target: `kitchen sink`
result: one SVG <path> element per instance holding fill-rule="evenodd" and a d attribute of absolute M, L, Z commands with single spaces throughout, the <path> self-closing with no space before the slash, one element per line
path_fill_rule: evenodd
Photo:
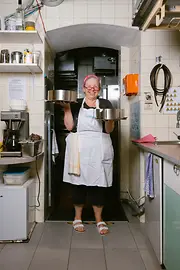
<path fill-rule="evenodd" d="M 155 145 L 180 145 L 180 141 L 157 141 L 156 140 Z"/>

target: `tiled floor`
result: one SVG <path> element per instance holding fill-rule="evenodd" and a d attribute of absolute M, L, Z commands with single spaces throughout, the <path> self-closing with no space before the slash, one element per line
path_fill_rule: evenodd
<path fill-rule="evenodd" d="M 157 261 L 148 241 L 143 233 L 143 229 L 138 223 L 116 222 L 110 226 L 110 234 L 104 237 L 100 236 L 97 231 L 95 225 L 86 225 L 86 232 L 81 234 L 73 231 L 72 226 L 64 222 L 50 222 L 43 224 L 38 224 L 35 229 L 30 242 L 26 244 L 10 244 L 4 245 L 0 244 L 0 269 L 3 270 L 93 270 L 146 270 L 159 270 L 161 269 Z"/>

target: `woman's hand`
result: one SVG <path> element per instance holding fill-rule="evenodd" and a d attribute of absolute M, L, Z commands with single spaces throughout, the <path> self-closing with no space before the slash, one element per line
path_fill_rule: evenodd
<path fill-rule="evenodd" d="M 108 132 L 108 134 L 112 132 L 114 129 L 114 121 L 112 120 L 105 120 L 105 130 L 107 134 Z"/>
<path fill-rule="evenodd" d="M 64 108 L 64 110 L 70 110 L 70 103 L 62 101 L 58 101 L 57 104 Z"/>
<path fill-rule="evenodd" d="M 73 129 L 74 125 L 73 117 L 72 114 L 71 110 L 70 103 L 65 102 L 61 101 L 57 102 L 57 104 L 59 104 L 62 108 L 63 106 L 64 112 L 64 124 L 68 131 L 71 131 Z"/>

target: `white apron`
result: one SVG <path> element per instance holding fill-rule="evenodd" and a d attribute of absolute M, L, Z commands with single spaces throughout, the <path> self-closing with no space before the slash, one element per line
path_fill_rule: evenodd
<path fill-rule="evenodd" d="M 110 135 L 102 132 L 102 121 L 95 119 L 95 109 L 87 109 L 83 108 L 85 100 L 84 98 L 78 117 L 77 129 L 79 145 L 80 161 L 80 176 L 69 174 L 69 151 L 71 151 L 69 142 L 72 135 L 72 133 L 69 134 L 66 139 L 66 150 L 65 157 L 64 172 L 63 181 L 69 183 L 76 185 L 97 186 L 104 187 L 108 187 L 112 186 L 113 164 L 114 152 Z M 99 99 L 96 102 L 96 108 L 99 108 Z"/>

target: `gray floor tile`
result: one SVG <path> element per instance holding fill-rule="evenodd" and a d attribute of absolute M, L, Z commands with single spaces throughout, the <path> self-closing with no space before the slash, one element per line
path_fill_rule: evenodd
<path fill-rule="evenodd" d="M 115 224 L 111 226 L 110 227 L 110 233 L 107 235 L 103 237 L 103 240 L 105 248 L 131 248 L 136 249 L 136 244 L 133 237 L 128 225 L 128 222 L 115 222 Z"/>
<path fill-rule="evenodd" d="M 153 254 L 148 250 L 140 250 L 140 253 L 146 267 L 146 270 L 160 270 L 162 269 L 159 264 L 157 258 L 156 259 L 155 254 Z"/>
<path fill-rule="evenodd" d="M 84 233 L 80 233 L 76 232 L 73 230 L 73 234 L 72 239 L 71 248 L 83 248 L 88 249 L 99 248 L 103 248 L 102 236 L 100 236 L 95 225 L 91 224 L 93 225 L 85 225 L 85 227 L 86 231 Z"/>
<path fill-rule="evenodd" d="M 46 270 L 51 270 L 49 269 L 56 270 L 67 270 L 69 254 L 69 249 L 67 250 L 59 249 L 55 249 L 42 247 L 38 247 L 32 261 L 30 267 L 27 269 L 30 270 L 41 270 L 39 269 Z"/>
<path fill-rule="evenodd" d="M 72 235 L 72 225 L 70 225 L 65 222 L 49 222 L 45 224 L 45 226 L 41 240 L 39 244 L 39 247 L 41 247 L 56 248 L 54 249 L 61 248 L 66 249 L 70 248 L 71 239 Z"/>
<path fill-rule="evenodd" d="M 68 270 L 93 270 L 91 269 L 98 270 L 106 270 L 105 260 L 104 255 L 104 251 L 100 249 L 72 249 L 70 255 L 69 265 Z"/>
<path fill-rule="evenodd" d="M 4 244 L 0 244 L 0 253 L 1 251 L 4 247 L 5 245 Z"/>
<path fill-rule="evenodd" d="M 16 269 L 20 270 L 24 270 L 28 269 L 29 266 L 33 256 L 41 237 L 43 231 L 44 225 L 42 224 L 37 224 L 30 241 L 29 243 L 22 243 L 6 244 L 2 251 L 0 253 L 0 269 L 3 270 L 12 270 Z"/>
<path fill-rule="evenodd" d="M 119 269 L 126 270 L 146 270 L 145 266 L 139 252 L 137 250 L 131 249 L 107 249 L 105 250 L 106 258 L 107 270 L 115 270 Z M 155 269 L 150 269 L 153 270 Z"/>
<path fill-rule="evenodd" d="M 129 223 L 129 226 L 134 238 L 137 245 L 138 249 L 146 249 L 146 250 L 148 249 L 150 244 L 148 239 L 145 233 L 144 226 L 144 224 L 135 224 L 135 223 L 133 224 Z"/>

